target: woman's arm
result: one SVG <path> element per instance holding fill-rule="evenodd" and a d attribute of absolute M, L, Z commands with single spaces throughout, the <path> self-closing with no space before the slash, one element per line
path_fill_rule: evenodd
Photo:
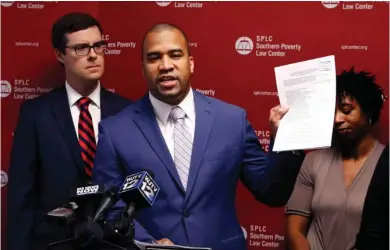
<path fill-rule="evenodd" d="M 309 218 L 304 216 L 293 214 L 287 216 L 287 243 L 289 248 L 287 249 L 292 250 L 310 250 L 310 247 L 308 242 L 306 238 L 307 231 L 309 224 Z"/>
<path fill-rule="evenodd" d="M 306 238 L 307 232 L 309 227 L 311 216 L 311 212 L 312 200 L 314 192 L 314 185 L 315 179 L 313 169 L 313 155 L 311 154 L 306 155 L 306 156 L 296 180 L 293 192 L 286 206 L 287 222 L 287 242 L 290 250 L 310 250 L 310 245 Z"/>

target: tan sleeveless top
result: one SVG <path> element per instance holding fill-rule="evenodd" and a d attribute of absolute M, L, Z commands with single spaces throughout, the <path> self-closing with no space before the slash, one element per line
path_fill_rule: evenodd
<path fill-rule="evenodd" d="M 311 250 L 350 250 L 354 245 L 358 231 L 359 231 L 363 206 L 369 184 L 379 158 L 385 146 L 377 141 L 374 147 L 352 184 L 346 189 L 344 184 L 343 165 L 341 157 L 331 148 L 312 152 L 307 155 L 303 163 L 295 185 L 294 190 L 286 207 L 286 214 L 294 214 L 311 217 L 311 221 L 307 237 Z"/>

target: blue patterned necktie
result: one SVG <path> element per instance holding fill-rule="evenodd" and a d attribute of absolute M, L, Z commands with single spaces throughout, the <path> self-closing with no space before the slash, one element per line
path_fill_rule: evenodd
<path fill-rule="evenodd" d="M 174 162 L 178 172 L 180 178 L 184 188 L 186 191 L 191 160 L 192 148 L 193 143 L 192 142 L 192 138 L 188 128 L 185 123 L 185 119 L 186 115 L 184 111 L 180 107 L 176 106 L 171 111 L 169 117 L 174 123 L 174 130 L 173 134 L 174 140 Z"/>

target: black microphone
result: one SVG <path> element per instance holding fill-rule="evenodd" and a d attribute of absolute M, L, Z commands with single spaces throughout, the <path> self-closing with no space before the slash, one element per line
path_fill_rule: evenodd
<path fill-rule="evenodd" d="M 76 203 L 79 206 L 76 210 L 76 215 L 78 219 L 85 219 L 89 217 L 93 218 L 97 207 L 102 198 L 105 193 L 105 186 L 96 184 L 94 185 L 90 185 L 80 186 L 75 189 L 71 190 L 71 201 Z"/>
<path fill-rule="evenodd" d="M 153 173 L 146 171 L 142 171 L 142 172 L 130 175 L 126 177 L 120 189 L 119 194 L 121 198 L 127 205 L 126 211 L 130 219 L 132 219 L 136 210 L 152 206 L 156 199 L 160 189 L 156 183 L 152 178 Z"/>
<path fill-rule="evenodd" d="M 96 185 L 89 184 L 82 186 L 80 186 L 71 190 L 71 202 L 73 214 L 72 215 L 72 221 L 74 229 L 73 237 L 60 241 L 49 244 L 49 248 L 55 247 L 61 245 L 70 245 L 73 247 L 83 247 L 90 244 L 92 242 L 98 241 L 102 239 L 103 233 L 99 225 L 92 220 L 95 213 L 97 207 L 104 193 L 105 188 L 101 185 Z M 52 216 L 58 214 L 58 212 L 65 211 L 62 209 L 56 211 L 55 210 L 50 213 Z M 70 210 L 66 210 L 69 214 L 70 214 Z M 63 216 L 69 216 L 68 214 Z"/>
<path fill-rule="evenodd" d="M 88 183 L 87 185 L 78 187 L 72 190 L 71 197 L 72 195 L 71 202 L 73 214 L 75 214 L 74 223 L 73 237 L 60 241 L 49 244 L 49 249 L 64 245 L 72 246 L 72 249 L 86 248 L 91 249 L 100 249 L 105 247 L 109 247 L 109 249 L 120 249 L 125 250 L 125 248 L 115 244 L 108 242 L 104 239 L 104 232 L 102 226 L 96 220 L 102 218 L 106 212 L 108 210 L 116 203 L 119 198 L 117 195 L 117 189 L 113 188 L 106 190 L 103 185 L 95 185 Z M 51 214 L 61 216 L 60 212 L 69 212 L 71 211 L 60 208 L 56 210 L 53 210 Z"/>
<path fill-rule="evenodd" d="M 111 225 L 105 225 L 103 228 L 107 236 L 115 242 L 120 242 L 125 243 L 131 241 L 134 237 L 134 225 L 132 221 L 136 210 L 152 206 L 155 201 L 160 189 L 152 178 L 153 174 L 151 171 L 143 171 L 139 173 L 127 176 L 122 184 L 118 193 L 120 197 L 126 204 L 126 206 L 119 216 L 115 219 Z"/>
<path fill-rule="evenodd" d="M 96 222 L 92 220 L 95 214 L 96 208 L 101 200 L 105 192 L 105 187 L 102 185 L 95 185 L 89 184 L 89 185 L 78 187 L 73 192 L 73 200 L 79 207 L 76 211 L 76 217 L 79 221 L 76 225 L 74 233 L 74 238 L 79 246 L 85 247 L 95 242 L 101 241 L 103 237 L 103 233 L 100 227 Z"/>
<path fill-rule="evenodd" d="M 107 190 L 106 191 L 103 196 L 103 198 L 98 208 L 97 209 L 93 220 L 98 222 L 102 220 L 105 213 L 115 205 L 119 199 L 118 193 L 118 188 L 113 186 Z"/>

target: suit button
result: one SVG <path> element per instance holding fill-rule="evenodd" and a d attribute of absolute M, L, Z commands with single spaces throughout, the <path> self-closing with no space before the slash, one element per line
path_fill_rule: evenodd
<path fill-rule="evenodd" d="M 187 210 L 184 214 L 184 217 L 187 218 L 191 215 L 190 214 Z"/>

